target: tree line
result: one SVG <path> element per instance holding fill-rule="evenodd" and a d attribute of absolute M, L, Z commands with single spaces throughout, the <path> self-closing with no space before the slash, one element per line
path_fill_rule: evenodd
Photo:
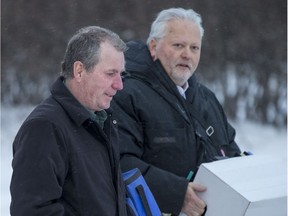
<path fill-rule="evenodd" d="M 149 32 L 151 23 L 159 11 L 166 8 L 175 7 L 192 8 L 202 16 L 203 24 L 205 31 L 203 40 L 201 60 L 196 74 L 210 88 L 215 91 L 229 117 L 233 119 L 243 119 L 247 118 L 265 123 L 269 123 L 279 126 L 286 125 L 287 111 L 287 2 L 283 0 L 223 0 L 219 1 L 199 0 L 144 0 L 124 0 L 120 1 L 112 0 L 94 0 L 46 1 L 2 0 L 1 5 L 2 18 L 1 25 L 1 103 L 14 105 L 26 103 L 33 104 L 38 103 L 49 94 L 49 86 L 60 73 L 60 63 L 64 54 L 67 41 L 74 32 L 82 27 L 90 25 L 99 25 L 115 31 L 125 41 L 136 39 L 146 40 Z"/>

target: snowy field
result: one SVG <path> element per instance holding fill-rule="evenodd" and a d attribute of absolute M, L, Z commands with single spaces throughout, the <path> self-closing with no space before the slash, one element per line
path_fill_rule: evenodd
<path fill-rule="evenodd" d="M 242 151 L 250 151 L 257 155 L 262 155 L 266 154 L 271 155 L 275 155 L 275 157 L 283 157 L 287 162 L 287 129 L 277 129 L 270 126 L 259 124 L 247 121 L 241 122 L 231 122 L 237 132 L 236 140 Z M 11 167 L 12 153 L 12 142 L 21 124 L 30 112 L 33 107 L 2 107 L 1 110 L 1 201 L 0 199 L 1 207 L 1 216 L 6 216 L 10 215 L 9 211 L 10 199 L 9 185 L 12 171 Z"/>

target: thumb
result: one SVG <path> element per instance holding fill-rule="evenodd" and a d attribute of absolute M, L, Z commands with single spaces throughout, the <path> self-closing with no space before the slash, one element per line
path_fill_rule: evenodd
<path fill-rule="evenodd" d="M 193 182 L 189 183 L 190 184 L 191 184 L 192 189 L 195 191 L 200 192 L 204 192 L 206 189 L 207 188 L 203 185 L 196 183 L 191 183 Z"/>

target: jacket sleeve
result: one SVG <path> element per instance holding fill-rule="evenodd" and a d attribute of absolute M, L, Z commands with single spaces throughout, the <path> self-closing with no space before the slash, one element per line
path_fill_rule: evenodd
<path fill-rule="evenodd" d="M 228 133 L 227 131 L 229 138 L 229 144 L 226 149 L 226 153 L 228 157 L 232 157 L 239 156 L 241 152 L 240 148 L 239 147 L 235 141 L 236 132 L 234 128 L 230 125 L 231 124 L 227 122 L 227 129 Z"/>
<path fill-rule="evenodd" d="M 214 93 L 209 90 L 208 89 L 210 96 L 211 100 L 210 102 L 210 106 L 214 108 L 215 112 L 213 112 L 213 116 L 218 118 L 215 119 L 218 119 L 216 126 L 218 123 L 218 128 L 223 128 L 223 131 L 220 137 L 222 139 L 226 139 L 225 145 L 221 146 L 226 149 L 224 149 L 227 156 L 230 157 L 239 156 L 241 152 L 240 149 L 235 140 L 236 135 L 236 131 L 228 121 L 227 117 L 222 106 L 219 102 Z M 219 143 L 221 143 L 220 140 Z"/>
<path fill-rule="evenodd" d="M 181 211 L 188 184 L 188 180 L 182 177 L 180 177 L 170 172 L 163 170 L 148 163 L 143 160 L 142 157 L 145 150 L 143 136 L 144 138 L 143 131 L 145 129 L 141 122 L 143 122 L 141 118 L 141 109 L 136 109 L 132 99 L 122 91 L 121 97 L 114 97 L 112 105 L 114 117 L 116 117 L 118 121 L 119 140 L 122 171 L 127 171 L 136 167 L 139 168 L 153 194 L 161 211 L 165 213 L 171 213 L 174 215 L 178 215 Z"/>
<path fill-rule="evenodd" d="M 13 144 L 13 161 L 12 163 L 13 171 L 10 188 L 11 192 L 11 204 L 10 208 L 12 216 L 23 215 L 35 216 L 38 215 L 56 215 L 54 216 L 64 215 L 64 210 L 59 201 L 62 191 L 62 187 L 66 173 L 65 163 L 66 155 L 66 151 L 61 134 L 53 124 L 45 120 L 36 119 L 24 123 L 18 133 Z"/>

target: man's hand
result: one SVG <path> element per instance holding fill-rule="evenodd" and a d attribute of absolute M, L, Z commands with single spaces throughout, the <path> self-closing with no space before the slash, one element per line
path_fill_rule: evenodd
<path fill-rule="evenodd" d="M 201 216 L 204 212 L 206 205 L 206 203 L 197 196 L 196 192 L 204 192 L 206 189 L 206 187 L 202 186 L 202 185 L 191 182 L 188 185 L 185 197 L 183 206 L 181 212 L 185 213 L 188 216 Z"/>

